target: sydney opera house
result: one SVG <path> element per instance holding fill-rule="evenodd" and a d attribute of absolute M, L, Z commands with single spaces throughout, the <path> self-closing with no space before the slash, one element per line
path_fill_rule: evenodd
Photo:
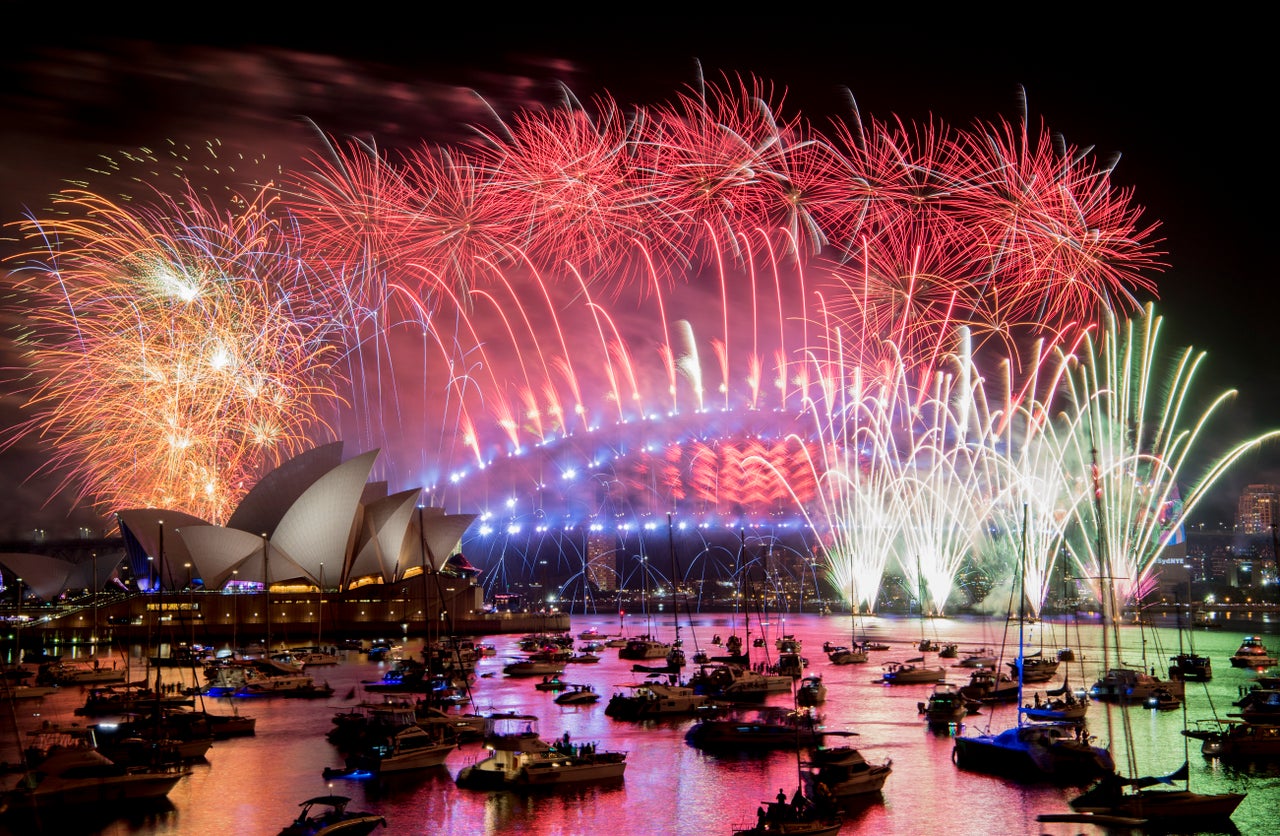
<path fill-rule="evenodd" d="M 459 553 L 461 537 L 475 517 L 420 505 L 420 489 L 388 493 L 386 482 L 369 481 L 379 451 L 368 451 L 344 460 L 342 441 L 307 450 L 271 471 L 250 490 L 224 526 L 168 509 L 127 509 L 116 514 L 121 545 L 113 551 L 75 562 L 46 554 L 0 553 L 0 572 L 13 592 L 20 624 L 39 617 L 46 640 L 80 641 L 92 634 L 138 632 L 161 623 L 180 628 L 190 640 L 288 637 L 296 643 L 325 629 L 367 635 L 421 633 L 424 628 L 467 632 L 486 617 L 477 572 Z"/>

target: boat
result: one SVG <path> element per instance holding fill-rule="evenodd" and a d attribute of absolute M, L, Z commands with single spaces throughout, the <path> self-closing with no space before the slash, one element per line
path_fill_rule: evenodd
<path fill-rule="evenodd" d="M 1108 749 L 1097 745 L 1081 724 L 1074 722 L 1046 722 L 1031 724 L 1019 724 L 999 732 L 955 737 L 952 760 L 961 769 L 1000 775 L 1026 782 L 1044 781 L 1065 784 L 1082 783 L 1114 771 L 1114 762 Z"/>
<path fill-rule="evenodd" d="M 193 721 L 201 721 L 207 724 L 210 733 L 215 741 L 244 736 L 252 736 L 256 734 L 256 717 L 240 714 L 238 710 L 233 710 L 232 714 L 226 714 L 204 710 L 175 710 L 169 716 L 192 715 Z"/>
<path fill-rule="evenodd" d="M 1032 702 L 1021 705 L 1020 712 L 1025 719 L 1040 722 L 1079 722 L 1085 719 L 1090 704 L 1087 696 L 1078 696 L 1069 689 L 1064 688 L 1061 694 L 1055 696 L 1047 695 L 1043 700 L 1038 692 L 1034 694 Z"/>
<path fill-rule="evenodd" d="M 702 666 L 688 681 L 695 691 L 715 698 L 733 701 L 763 701 L 769 694 L 791 693 L 794 681 L 790 676 L 763 673 L 738 665 L 727 663 L 715 663 Z"/>
<path fill-rule="evenodd" d="M 856 748 L 845 746 L 828 748 L 822 747 L 812 751 L 808 760 L 802 762 L 802 778 L 807 794 L 813 798 L 829 798 L 838 803 L 846 802 L 857 797 L 880 792 L 892 771 L 892 759 L 887 759 L 881 763 L 870 763 Z"/>
<path fill-rule="evenodd" d="M 60 690 L 60 686 L 55 685 L 7 684 L 0 688 L 0 697 L 16 700 L 31 699 L 41 699 L 56 693 Z"/>
<path fill-rule="evenodd" d="M 803 790 L 798 787 L 791 800 L 787 800 L 785 790 L 780 790 L 778 800 L 762 802 L 757 809 L 756 822 L 750 826 L 740 825 L 733 828 L 733 836 L 770 836 L 774 834 L 785 834 L 789 836 L 835 836 L 843 825 L 843 818 L 837 809 L 830 804 L 822 804 L 803 794 Z"/>
<path fill-rule="evenodd" d="M 1108 748 L 1096 745 L 1083 724 L 1075 722 L 1024 722 L 1024 712 L 1019 711 L 1017 721 L 1013 726 L 994 733 L 988 730 L 979 734 L 955 736 L 951 758 L 958 768 L 998 775 L 1025 782 L 1043 781 L 1066 784 L 1083 783 L 1114 771 L 1114 762 Z M 1022 560 L 1018 563 L 1020 584 L 1018 617 L 1019 658 L 1024 660 L 1023 637 L 1025 595 L 1026 531 L 1027 506 L 1023 505 Z M 1017 702 L 1021 708 L 1023 681 L 1020 677 L 1016 684 Z M 1017 673 L 1025 673 L 1026 665 L 1015 667 Z M 987 669 L 977 669 L 974 674 L 984 673 Z"/>
<path fill-rule="evenodd" d="M 91 687 L 86 695 L 84 704 L 75 708 L 73 714 L 80 716 L 94 717 L 151 710 L 155 708 L 193 707 L 195 698 L 186 694 L 157 691 L 145 686 L 129 685 Z"/>
<path fill-rule="evenodd" d="M 1246 796 L 1241 792 L 1202 793 L 1191 790 L 1189 765 L 1186 755 L 1187 738 L 1184 734 L 1184 757 L 1181 767 L 1166 776 L 1123 776 L 1113 769 L 1102 775 L 1084 792 L 1068 801 L 1075 812 L 1143 818 L 1156 826 L 1174 824 L 1180 827 L 1199 822 L 1226 823 Z M 1102 586 L 1103 667 L 1107 669 L 1109 646 L 1120 647 L 1117 613 L 1118 609 L 1106 559 L 1107 551 L 1100 531 L 1098 554 L 1103 557 Z M 1133 769 L 1136 759 L 1131 737 L 1126 735 L 1128 762 Z M 1099 519 L 1105 518 L 1101 508 L 1103 492 L 1100 488 L 1093 493 Z M 1114 633 L 1114 641 L 1108 642 L 1108 630 Z M 1185 709 L 1183 715 L 1183 731 L 1187 730 Z M 1176 692 L 1180 701 L 1183 695 L 1180 686 Z M 1183 686 L 1181 679 L 1170 683 Z"/>
<path fill-rule="evenodd" d="M 1013 678 L 1020 678 L 1023 683 L 1037 683 L 1050 681 L 1056 674 L 1060 663 L 1056 658 L 1051 659 L 1043 656 L 1038 651 L 1007 663 Z"/>
<path fill-rule="evenodd" d="M 821 704 L 826 701 L 827 688 L 821 675 L 811 675 L 803 677 L 800 681 L 796 691 L 796 703 L 801 706 L 813 706 Z"/>
<path fill-rule="evenodd" d="M 1277 664 L 1277 660 L 1264 645 L 1262 639 L 1257 636 L 1250 635 L 1245 637 L 1239 647 L 1230 659 L 1232 666 L 1240 668 L 1267 668 Z"/>
<path fill-rule="evenodd" d="M 1201 751 L 1206 758 L 1235 759 L 1273 759 L 1280 756 L 1280 725 L 1251 723 L 1240 719 L 1229 719 L 1213 721 L 1204 721 L 1195 728 L 1183 731 L 1185 736 L 1202 740 Z"/>
<path fill-rule="evenodd" d="M 669 682 L 654 680 L 624 685 L 631 693 L 616 692 L 610 699 L 605 709 L 606 716 L 620 720 L 635 720 L 656 719 L 664 717 L 683 717 L 702 712 L 715 705 L 708 696 L 687 685 L 681 684 L 673 676 Z"/>
<path fill-rule="evenodd" d="M 986 648 L 979 648 L 967 653 L 957 664 L 959 667 L 970 668 L 994 668 L 998 662 L 997 657 Z"/>
<path fill-rule="evenodd" d="M 884 670 L 880 680 L 887 685 L 929 683 L 945 682 L 946 670 L 940 666 L 936 668 L 930 668 L 923 665 L 923 660 L 909 660 L 905 662 L 888 662 L 883 666 Z"/>
<path fill-rule="evenodd" d="M 535 689 L 541 691 L 560 691 L 567 687 L 567 683 L 560 678 L 559 674 L 544 676 L 542 680 L 534 685 Z"/>
<path fill-rule="evenodd" d="M 1273 689 L 1253 688 L 1234 703 L 1240 709 L 1239 718 L 1249 723 L 1275 725 L 1280 724 L 1280 690 Z"/>
<path fill-rule="evenodd" d="M 338 795 L 326 795 L 308 799 L 300 803 L 301 810 L 297 818 L 279 832 L 276 836 L 367 836 L 380 827 L 386 827 L 385 817 L 371 813 L 347 810 L 350 798 Z"/>
<path fill-rule="evenodd" d="M 127 675 L 126 668 L 117 668 L 114 664 L 108 668 L 95 659 L 92 663 L 47 662 L 40 665 L 36 675 L 36 683 L 41 684 L 51 684 L 63 686 L 74 685 L 96 685 L 125 682 Z"/>
<path fill-rule="evenodd" d="M 318 685 L 312 676 L 300 668 L 265 658 L 251 659 L 224 659 L 205 667 L 206 693 L 215 696 L 253 696 L 276 695 L 299 696 L 327 696 L 332 694 L 332 687 Z"/>
<path fill-rule="evenodd" d="M 87 810 L 122 814 L 134 811 L 140 803 L 162 802 L 177 784 L 193 771 L 179 765 L 128 767 L 116 763 L 99 751 L 93 731 L 85 727 L 60 725 L 46 722 L 30 733 L 31 742 L 26 751 L 26 769 L 16 785 L 0 794 L 0 819 L 19 818 L 25 815 L 75 814 Z"/>
<path fill-rule="evenodd" d="M 1089 696 L 1095 700 L 1125 704 L 1144 704 L 1153 696 L 1163 689 L 1182 699 L 1185 691 L 1184 682 L 1176 679 L 1162 680 L 1154 674 L 1154 667 L 1150 674 L 1140 668 L 1126 667 L 1107 668 L 1107 670 L 1088 690 Z"/>
<path fill-rule="evenodd" d="M 624 646 L 619 649 L 618 658 L 623 659 L 637 661 L 656 659 L 666 659 L 672 649 L 671 645 L 648 636 L 643 636 L 629 639 Z"/>
<path fill-rule="evenodd" d="M 949 683 L 940 683 L 935 685 L 926 702 L 917 703 L 918 713 L 923 716 L 930 725 L 948 726 L 960 722 L 969 712 L 971 703 L 962 696 L 957 685 Z"/>
<path fill-rule="evenodd" d="M 938 658 L 958 658 L 958 645 L 954 643 L 944 643 L 938 653 Z"/>
<path fill-rule="evenodd" d="M 1187 781 L 1190 774 L 1185 762 L 1180 769 L 1167 776 L 1126 779 L 1115 773 L 1106 774 L 1084 792 L 1069 801 L 1071 808 L 1080 813 L 1141 818 L 1150 824 L 1175 824 L 1182 826 L 1194 823 L 1219 822 L 1228 820 L 1246 796 L 1242 793 L 1227 792 L 1207 794 L 1171 786 L 1176 781 Z"/>
<path fill-rule="evenodd" d="M 503 667 L 504 675 L 512 677 L 524 677 L 558 675 L 564 672 L 564 662 L 524 659 L 511 662 Z"/>
<path fill-rule="evenodd" d="M 86 726 L 94 733 L 97 748 L 111 760 L 121 765 L 138 766 L 160 763 L 178 763 L 202 760 L 214 744 L 214 738 L 207 725 L 189 716 L 158 711 L 149 715 L 128 714 Z"/>
<path fill-rule="evenodd" d="M 772 672 L 778 675 L 790 677 L 794 680 L 802 678 L 804 674 L 804 670 L 808 664 L 808 660 L 796 653 L 790 652 L 780 653 L 777 663 L 772 667 Z"/>
<path fill-rule="evenodd" d="M 984 704 L 1017 703 L 1020 699 L 1021 690 L 1017 681 L 1007 674 L 999 673 L 993 668 L 980 667 L 973 670 L 968 684 L 960 687 L 960 693 L 968 700 Z"/>
<path fill-rule="evenodd" d="M 832 646 L 827 649 L 828 660 L 833 664 L 838 665 L 857 664 L 868 662 L 868 655 L 866 651 L 860 648 L 853 648 L 846 646 Z"/>
<path fill-rule="evenodd" d="M 568 735 L 552 744 L 542 739 L 537 731 L 538 717 L 526 714 L 507 713 L 489 715 L 482 744 L 490 755 L 461 769 L 455 780 L 458 787 L 486 791 L 498 789 L 527 788 L 617 780 L 624 778 L 626 763 L 626 752 L 598 750 L 594 744 L 572 745 Z"/>
<path fill-rule="evenodd" d="M 758 750 L 785 750 L 822 745 L 826 733 L 818 716 L 810 709 L 799 710 L 776 706 L 766 706 L 753 708 L 738 708 L 719 715 L 701 717 L 686 731 L 685 740 L 692 746 L 703 749 Z"/>
<path fill-rule="evenodd" d="M 555 697 L 554 702 L 560 705 L 579 705 L 592 704 L 599 701 L 600 696 L 590 684 L 567 684 L 566 689 Z"/>
<path fill-rule="evenodd" d="M 455 739 L 440 729 L 433 734 L 414 722 L 409 722 L 384 737 L 371 741 L 363 748 L 348 755 L 345 768 L 338 770 L 326 768 L 323 773 L 325 778 L 348 777 L 360 777 L 366 775 L 385 775 L 415 771 L 442 766 L 448 755 L 458 747 Z"/>
<path fill-rule="evenodd" d="M 1170 657 L 1171 664 L 1168 670 L 1168 678 L 1190 681 L 1208 681 L 1212 679 L 1212 665 L 1210 657 L 1193 652 L 1186 652 Z"/>

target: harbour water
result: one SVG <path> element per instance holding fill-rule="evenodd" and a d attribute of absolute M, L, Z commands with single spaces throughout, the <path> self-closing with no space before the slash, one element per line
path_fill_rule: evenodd
<path fill-rule="evenodd" d="M 335 690 L 329 699 L 256 698 L 237 701 L 236 710 L 258 718 L 256 736 L 218 741 L 161 807 L 102 823 L 87 818 L 59 833 L 191 835 L 216 833 L 273 836 L 294 817 L 304 799 L 333 792 L 351 797 L 351 808 L 384 814 L 389 826 L 379 834 L 609 834 L 613 836 L 671 833 L 729 836 L 734 828 L 751 825 L 758 805 L 797 785 L 797 758 L 790 752 L 719 755 L 700 751 L 683 740 L 691 719 L 641 723 L 612 720 L 603 713 L 609 696 L 644 678 L 612 649 L 601 650 L 599 663 L 568 665 L 562 679 L 591 684 L 603 697 L 594 705 L 564 707 L 553 703 L 555 694 L 534 689 L 539 678 L 504 678 L 501 668 L 520 653 L 517 634 L 479 638 L 496 646 L 498 655 L 480 660 L 472 694 L 477 713 L 520 711 L 537 715 L 546 740 L 569 733 L 573 741 L 629 752 L 624 779 L 607 784 L 529 793 L 464 791 L 453 784 L 460 769 L 485 755 L 478 743 L 463 744 L 442 767 L 389 780 L 325 779 L 323 771 L 344 761 L 325 736 L 334 715 L 369 697 L 362 684 L 378 680 L 391 664 L 351 651 L 342 664 L 312 671 Z M 961 655 L 984 646 L 1011 659 L 1017 654 L 1018 624 L 978 616 L 920 620 L 889 616 L 858 619 L 856 636 L 889 643 L 891 649 L 872 652 L 868 664 L 831 665 L 822 643 L 849 644 L 855 628 L 848 615 L 791 615 L 764 623 L 725 613 L 681 618 L 681 636 L 689 656 L 699 649 L 716 653 L 711 640 L 735 634 L 764 639 L 764 647 L 748 646 L 754 660 L 776 660 L 775 638 L 786 633 L 801 639 L 810 674 L 821 673 L 829 691 L 821 710 L 826 729 L 853 733 L 829 745 L 854 744 L 871 763 L 892 759 L 893 771 L 882 792 L 848 811 L 842 833 L 899 836 L 937 830 L 1008 835 L 1131 832 L 1087 824 L 1040 823 L 1038 814 L 1067 812 L 1075 789 L 1017 782 L 958 769 L 952 762 L 953 735 L 1000 730 L 1016 722 L 1014 705 L 985 708 L 957 729 L 931 730 L 917 711 L 933 685 L 883 685 L 883 664 L 919 656 L 917 641 L 957 642 Z M 1183 711 L 1121 708 L 1095 702 L 1089 712 L 1089 731 L 1112 746 L 1122 772 L 1127 770 L 1126 726 L 1141 774 L 1168 775 L 1188 760 L 1193 790 L 1248 792 L 1229 829 L 1180 831 L 1272 836 L 1280 818 L 1280 763 L 1230 764 L 1205 759 L 1197 741 L 1182 737 Z M 1190 648 L 1213 659 L 1213 681 L 1186 684 L 1188 720 L 1224 717 L 1256 673 L 1231 667 L 1228 660 L 1245 634 L 1259 632 L 1273 651 L 1280 648 L 1273 624 L 1179 632 L 1171 620 L 1123 627 L 1119 659 L 1165 673 L 1171 655 Z M 1073 686 L 1088 687 L 1104 665 L 1103 631 L 1097 621 L 1064 619 L 1022 625 L 1024 648 L 1050 655 L 1067 646 L 1077 654 L 1044 689 L 1061 683 L 1065 673 Z M 78 687 L 42 699 L 15 701 L 15 725 L 23 733 L 45 721 L 85 723 L 73 710 L 85 701 Z M 617 615 L 574 615 L 571 630 L 618 634 Z M 969 670 L 926 653 L 927 664 L 946 666 L 948 682 L 967 684 Z M 669 613 L 647 625 L 662 640 L 675 638 L 675 620 Z M 16 763 L 17 749 L 9 729 L 0 760 Z M 125 650 L 99 656 L 100 663 L 123 664 Z M 130 665 L 142 665 L 143 649 L 128 649 Z M 226 701 L 205 698 L 211 710 L 230 711 Z M 768 704 L 791 705 L 792 695 L 778 694 Z M 193 682 L 194 671 L 164 673 Z M 0 836 L 19 836 L 18 831 L 0 826 Z M 406 651 L 421 649 L 411 638 Z"/>

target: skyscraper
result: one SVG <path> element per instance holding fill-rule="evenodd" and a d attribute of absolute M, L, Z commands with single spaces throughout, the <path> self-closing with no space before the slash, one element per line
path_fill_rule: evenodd
<path fill-rule="evenodd" d="M 1234 529 L 1244 533 L 1263 533 L 1271 531 L 1274 524 L 1280 521 L 1280 511 L 1277 506 L 1280 501 L 1280 485 L 1256 484 L 1246 486 L 1239 497 Z"/>

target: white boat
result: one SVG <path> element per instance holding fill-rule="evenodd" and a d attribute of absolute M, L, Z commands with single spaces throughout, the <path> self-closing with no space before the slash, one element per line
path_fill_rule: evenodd
<path fill-rule="evenodd" d="M 672 648 L 670 644 L 664 643 L 650 637 L 631 638 L 619 649 L 618 658 L 637 661 L 655 659 L 666 659 Z"/>
<path fill-rule="evenodd" d="M 456 778 L 458 787 L 485 791 L 513 787 L 553 786 L 589 782 L 623 779 L 626 765 L 626 752 L 600 751 L 592 744 L 574 745 L 566 738 L 553 744 L 542 739 L 539 734 L 537 717 L 525 714 L 495 714 L 487 718 L 483 745 L 490 752 L 487 757 L 461 769 Z"/>
<path fill-rule="evenodd" d="M 390 737 L 373 743 L 362 751 L 352 754 L 347 760 L 347 768 L 382 775 L 426 769 L 443 765 L 448 755 L 456 749 L 457 745 L 452 735 L 433 734 L 415 723 L 397 729 Z"/>
<path fill-rule="evenodd" d="M 690 679 L 690 685 L 697 691 L 712 697 L 735 701 L 761 701 L 770 694 L 791 692 L 794 681 L 789 675 L 763 674 L 751 669 L 728 663 L 704 665 Z"/>
<path fill-rule="evenodd" d="M 996 656 L 985 648 L 980 648 L 968 653 L 957 663 L 959 667 L 972 668 L 994 668 L 998 661 Z"/>
<path fill-rule="evenodd" d="M 1277 664 L 1277 659 L 1265 646 L 1259 636 L 1245 636 L 1240 646 L 1230 658 L 1232 667 L 1249 668 L 1267 668 Z"/>
<path fill-rule="evenodd" d="M 932 668 L 909 661 L 907 662 L 890 662 L 885 664 L 881 679 L 886 684 L 903 684 L 936 683 L 945 681 L 947 671 L 942 667 Z"/>

